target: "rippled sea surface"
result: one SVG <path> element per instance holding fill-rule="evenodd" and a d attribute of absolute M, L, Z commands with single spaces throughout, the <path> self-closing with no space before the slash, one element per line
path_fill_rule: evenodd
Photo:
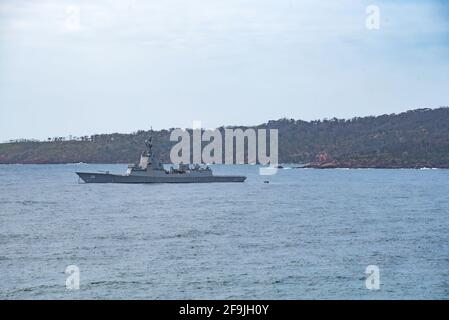
<path fill-rule="evenodd" d="M 257 166 L 214 166 L 215 174 L 243 174 L 249 176 L 245 183 L 126 185 L 112 184 L 79 184 L 74 172 L 105 170 L 120 173 L 126 171 L 126 165 L 1 165 L 0 173 L 0 298 L 9 299 L 141 299 L 382 299 L 449 299 L 449 170 L 324 170 L 302 169 L 280 170 L 273 176 L 259 176 Z M 380 290 L 368 290 L 365 285 L 367 265 L 377 265 L 380 270 Z M 67 290 L 65 269 L 70 264 L 80 268 L 80 290 Z"/>

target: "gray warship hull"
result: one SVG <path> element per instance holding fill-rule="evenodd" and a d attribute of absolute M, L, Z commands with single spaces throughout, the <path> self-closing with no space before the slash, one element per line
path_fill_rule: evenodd
<path fill-rule="evenodd" d="M 88 173 L 76 172 L 80 179 L 87 183 L 116 183 L 133 184 L 156 183 L 193 183 L 236 182 L 244 182 L 247 178 L 243 176 L 217 176 L 213 175 L 203 176 L 193 176 L 178 174 L 168 174 L 165 176 L 150 176 L 144 175 L 140 176 L 134 175 L 121 175 L 105 173 Z"/>
<path fill-rule="evenodd" d="M 188 164 L 179 164 L 177 169 L 170 165 L 170 170 L 166 170 L 163 165 L 152 152 L 152 138 L 150 137 L 145 143 L 149 149 L 142 152 L 139 164 L 129 164 L 127 174 L 122 175 L 112 174 L 107 171 L 102 173 L 76 172 L 80 179 L 87 183 L 121 183 L 132 184 L 155 183 L 203 183 L 226 182 L 244 182 L 247 178 L 243 176 L 216 176 L 212 174 L 212 170 L 207 166 L 203 168 L 198 164 L 191 166 Z"/>

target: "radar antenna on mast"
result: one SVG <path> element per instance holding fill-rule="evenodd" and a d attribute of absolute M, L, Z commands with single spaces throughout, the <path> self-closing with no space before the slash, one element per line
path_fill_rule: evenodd
<path fill-rule="evenodd" d="M 149 150 L 149 153 L 151 153 L 152 149 L 152 138 L 150 135 L 149 139 L 145 140 L 145 144 Z"/>

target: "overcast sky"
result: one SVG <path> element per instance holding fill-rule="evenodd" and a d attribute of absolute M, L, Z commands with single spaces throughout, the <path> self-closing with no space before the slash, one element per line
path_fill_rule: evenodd
<path fill-rule="evenodd" d="M 345 0 L 230 0 L 74 1 L 52 0 L 46 1 L 0 0 L 0 141 L 15 138 L 38 138 L 99 133 L 124 132 L 153 128 L 192 127 L 192 120 L 199 120 L 208 128 L 233 124 L 252 125 L 283 117 L 308 120 L 334 116 L 342 118 L 398 112 L 420 107 L 436 107 L 449 105 L 449 5 L 442 1 L 396 0 L 369 1 Z M 377 5 L 380 10 L 380 30 L 366 28 L 367 5 Z"/>

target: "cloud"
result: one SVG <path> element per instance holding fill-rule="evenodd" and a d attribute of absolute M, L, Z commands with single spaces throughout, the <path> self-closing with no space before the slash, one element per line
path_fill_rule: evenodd
<path fill-rule="evenodd" d="M 190 125 L 192 119 L 200 119 L 210 127 L 231 123 L 254 124 L 282 116 L 310 119 L 319 117 L 348 116 L 395 112 L 417 105 L 447 104 L 448 94 L 441 88 L 449 86 L 447 52 L 447 21 L 442 13 L 447 6 L 438 1 L 344 0 L 336 1 L 294 0 L 241 0 L 93 1 L 45 0 L 37 2 L 18 0 L 0 3 L 0 125 L 0 138 L 23 136 L 22 130 L 29 130 L 29 137 L 69 133 L 76 134 L 115 131 L 132 131 L 148 125 L 149 120 L 155 128 Z M 381 11 L 381 30 L 370 31 L 365 27 L 366 5 L 377 4 Z M 79 27 L 72 28 L 73 11 L 66 9 L 74 5 L 79 7 Z M 126 118 L 127 108 L 131 108 L 139 117 Z M 34 135 L 33 126 L 37 119 L 43 124 Z M 108 119 L 104 123 L 95 120 L 105 115 Z"/>

